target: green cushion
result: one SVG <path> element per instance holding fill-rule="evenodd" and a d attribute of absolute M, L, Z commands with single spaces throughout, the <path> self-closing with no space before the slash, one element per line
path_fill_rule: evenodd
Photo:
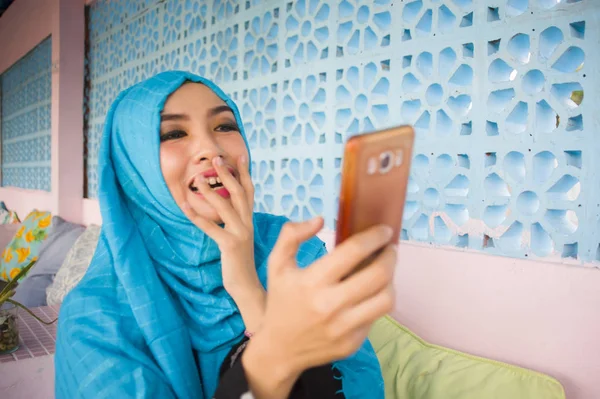
<path fill-rule="evenodd" d="M 562 385 L 556 380 L 540 373 L 495 361 L 469 355 L 427 343 L 388 316 L 376 321 L 370 333 L 369 338 L 376 352 L 381 365 L 385 384 L 386 399 L 562 399 L 566 399 Z"/>

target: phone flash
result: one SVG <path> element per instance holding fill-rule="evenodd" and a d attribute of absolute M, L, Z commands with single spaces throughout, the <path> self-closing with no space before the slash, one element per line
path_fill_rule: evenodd
<path fill-rule="evenodd" d="M 398 167 L 402 165 L 403 159 L 403 152 L 402 150 L 398 150 L 396 153 L 395 162 L 395 166 Z"/>
<path fill-rule="evenodd" d="M 370 158 L 368 164 L 368 169 L 367 171 L 368 175 L 372 175 L 375 174 L 378 168 L 378 163 L 374 158 Z"/>

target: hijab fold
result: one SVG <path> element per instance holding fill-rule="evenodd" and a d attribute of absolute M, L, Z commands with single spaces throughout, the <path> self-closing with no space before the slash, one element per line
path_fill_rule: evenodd
<path fill-rule="evenodd" d="M 232 110 L 247 145 L 242 123 L 237 106 L 212 82 L 190 73 L 173 71 L 159 74 L 124 91 L 117 97 L 107 115 L 99 156 L 99 200 L 103 223 L 101 234 L 92 262 L 83 280 L 67 297 L 61 307 L 55 361 L 57 398 L 144 397 L 210 399 L 216 390 L 219 368 L 226 354 L 243 336 L 244 324 L 237 307 L 223 287 L 219 249 L 215 242 L 189 221 L 176 204 L 162 176 L 160 165 L 160 114 L 169 95 L 186 82 L 201 83 L 213 90 Z M 333 365 L 341 372 L 343 389 L 347 398 L 383 398 L 383 383 L 377 359 L 367 340 L 356 354 Z M 265 287 L 267 258 L 287 218 L 254 213 L 255 261 L 259 278 Z M 315 237 L 302 245 L 297 257 L 299 266 L 306 267 L 325 253 L 324 244 Z"/>

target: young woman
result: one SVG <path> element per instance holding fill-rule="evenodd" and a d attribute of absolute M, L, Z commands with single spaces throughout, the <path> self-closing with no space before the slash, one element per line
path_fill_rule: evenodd
<path fill-rule="evenodd" d="M 200 77 L 183 72 L 165 72 L 127 89 L 118 96 L 108 114 L 99 158 L 100 178 L 99 198 L 103 222 L 102 232 L 94 258 L 83 281 L 66 297 L 60 312 L 56 357 L 56 398 L 278 398 L 383 398 L 383 383 L 378 361 L 366 337 L 372 322 L 391 310 L 393 302 L 391 279 L 395 256 L 390 229 L 381 225 L 347 241 L 328 255 L 315 234 L 323 227 L 320 217 L 303 223 L 288 223 L 285 218 L 253 212 L 253 187 L 250 176 L 248 146 L 236 106 L 216 85 Z M 352 275 L 353 267 L 376 250 L 386 248 L 371 266 Z"/>

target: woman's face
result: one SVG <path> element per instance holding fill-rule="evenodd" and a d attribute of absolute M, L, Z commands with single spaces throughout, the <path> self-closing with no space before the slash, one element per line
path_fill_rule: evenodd
<path fill-rule="evenodd" d="M 186 83 L 168 97 L 161 115 L 160 138 L 160 160 L 163 177 L 173 197 L 181 209 L 186 202 L 200 216 L 218 223 L 222 222 L 217 212 L 194 188 L 194 179 L 200 175 L 204 176 L 214 190 L 223 197 L 229 199 L 229 192 L 216 181 L 216 173 L 211 161 L 217 157 L 222 157 L 224 165 L 229 168 L 233 175 L 239 182 L 238 161 L 240 157 L 249 155 L 232 110 L 210 88 L 198 83 Z"/>

